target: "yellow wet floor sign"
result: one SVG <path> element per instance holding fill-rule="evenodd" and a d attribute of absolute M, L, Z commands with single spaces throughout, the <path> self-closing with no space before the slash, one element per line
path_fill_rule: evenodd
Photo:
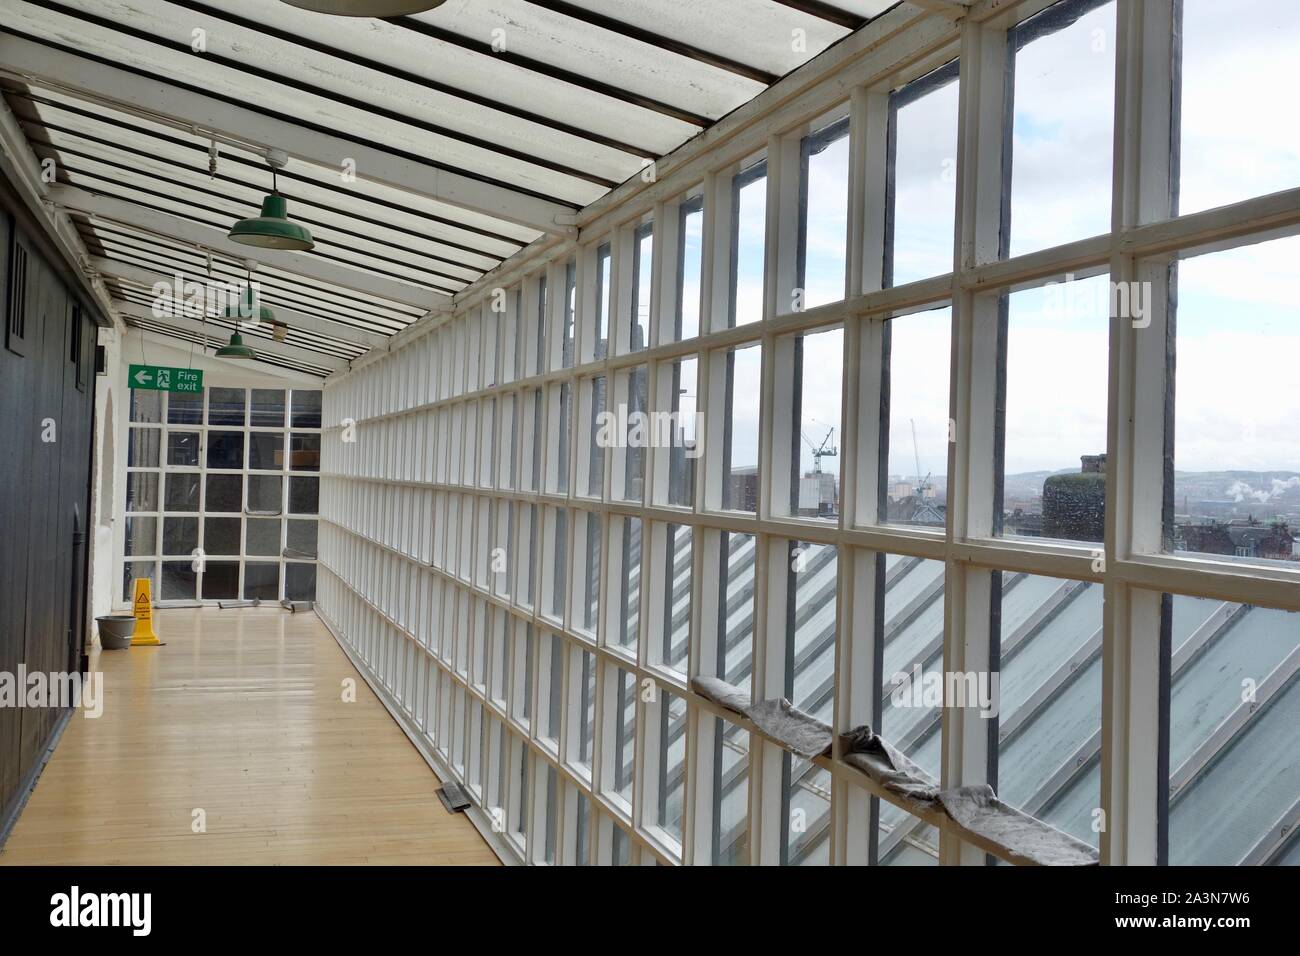
<path fill-rule="evenodd" d="M 163 643 L 153 629 L 151 589 L 151 580 L 147 578 L 134 579 L 133 613 L 136 620 L 131 642 L 131 646 L 158 646 Z"/>

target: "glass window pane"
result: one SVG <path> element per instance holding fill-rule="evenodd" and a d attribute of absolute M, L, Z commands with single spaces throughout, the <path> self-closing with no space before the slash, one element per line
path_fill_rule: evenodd
<path fill-rule="evenodd" d="M 199 467 L 200 434 L 197 432 L 169 431 L 167 437 L 167 464 L 172 466 L 191 467 Z"/>
<path fill-rule="evenodd" d="M 628 515 L 610 526 L 617 529 L 618 560 L 617 569 L 618 595 L 619 605 L 614 610 L 613 642 L 625 647 L 635 648 L 638 642 L 640 618 L 642 535 L 642 520 Z"/>
<path fill-rule="evenodd" d="M 630 807 L 631 803 L 635 757 L 637 686 L 635 675 L 620 668 L 614 668 L 611 675 L 614 684 L 613 707 L 614 728 L 611 754 L 612 792 Z"/>
<path fill-rule="evenodd" d="M 1295 733 L 1300 724 L 1300 680 L 1294 679 L 1300 664 L 1300 613 L 1173 595 L 1168 597 L 1172 620 L 1169 719 L 1168 862 L 1173 865 L 1294 865 L 1300 861 L 1300 847 L 1294 834 L 1294 812 L 1300 797 L 1300 750 L 1295 747 Z"/>
<path fill-rule="evenodd" d="M 626 391 L 626 402 L 625 411 L 627 426 L 626 432 L 618 437 L 622 444 L 623 466 L 623 479 L 620 498 L 631 501 L 641 501 L 644 493 L 647 437 L 645 423 L 648 406 L 648 372 L 646 366 L 638 366 L 623 376 L 623 384 Z"/>
<path fill-rule="evenodd" d="M 1106 276 L 1067 281 L 1009 295 L 1005 392 L 1005 420 L 1001 518 L 1005 535 L 1101 542 L 1104 536 L 1105 471 L 1109 360 L 1109 280 Z M 1069 356 L 1069 361 L 1044 360 L 1046 356 Z"/>
<path fill-rule="evenodd" d="M 946 522 L 946 471 L 948 456 L 948 366 L 942 361 L 936 362 L 936 357 L 949 355 L 951 338 L 951 309 L 946 308 L 894 318 L 886 323 L 885 386 L 888 415 L 888 480 L 882 517 L 887 523 L 943 527 Z"/>
<path fill-rule="evenodd" d="M 590 380 L 582 385 L 583 401 L 586 409 L 585 438 L 587 445 L 583 452 L 586 456 L 585 483 L 581 493 L 598 499 L 604 495 L 605 450 L 609 442 L 602 440 L 602 424 L 606 410 L 606 377 L 600 376 Z M 584 475 L 580 469 L 579 476 Z"/>
<path fill-rule="evenodd" d="M 148 579 L 156 583 L 156 561 L 126 561 L 123 565 L 121 600 L 129 602 L 133 599 L 134 579 Z"/>
<path fill-rule="evenodd" d="M 165 510 L 169 512 L 198 512 L 200 508 L 200 475 L 196 473 L 168 473 L 166 477 L 165 496 Z M 210 481 L 229 480 L 223 476 L 211 478 Z M 215 507 L 209 505 L 209 510 L 219 510 Z"/>
<path fill-rule="evenodd" d="M 716 630 L 716 675 L 734 686 L 748 686 L 752 665 L 756 540 L 752 534 L 717 532 L 720 536 L 720 597 Z"/>
<path fill-rule="evenodd" d="M 845 297 L 848 222 L 849 122 L 847 117 L 803 138 L 801 148 L 804 167 L 799 244 L 799 284 L 802 294 L 797 291 L 779 304 L 780 312 L 798 311 L 841 300 Z"/>
<path fill-rule="evenodd" d="M 683 699 L 664 692 L 657 710 L 659 722 L 658 733 L 659 751 L 657 759 L 658 778 L 656 782 L 657 800 L 654 816 L 654 822 L 679 843 L 682 839 L 682 819 L 685 789 L 686 727 L 687 706 Z"/>
<path fill-rule="evenodd" d="M 660 378 L 661 386 L 668 391 L 669 434 L 664 435 L 657 424 L 654 429 L 656 441 L 660 449 L 659 454 L 667 456 L 667 503 L 687 507 L 693 506 L 696 477 L 696 462 L 702 450 L 698 428 L 698 359 L 694 356 L 671 363 L 668 367 L 668 375 Z"/>
<path fill-rule="evenodd" d="M 952 272 L 954 259 L 958 104 L 958 65 L 955 61 L 891 93 L 893 165 L 889 183 L 892 214 L 887 221 L 885 287 L 897 285 Z"/>
<path fill-rule="evenodd" d="M 290 469 L 294 471 L 319 471 L 320 461 L 321 435 L 317 433 L 291 433 L 290 440 Z"/>
<path fill-rule="evenodd" d="M 1300 253 L 1300 237 L 1289 237 L 1187 259 L 1178 262 L 1173 442 L 1172 550 L 1260 562 L 1284 561 L 1295 567 L 1300 559 L 1300 432 L 1296 427 L 1300 412 L 1294 376 L 1265 374 L 1266 356 L 1295 356 L 1300 346 L 1300 282 L 1294 266 Z M 1225 381 L 1225 369 L 1243 369 Z M 1262 374 L 1246 374 L 1244 370 L 1256 368 Z"/>
<path fill-rule="evenodd" d="M 126 504 L 126 512 L 158 512 L 158 495 L 159 475 L 155 472 L 128 472 L 127 477 Z"/>
<path fill-rule="evenodd" d="M 244 465 L 244 432 L 219 431 L 208 431 L 207 436 L 207 454 L 206 461 L 208 469 L 242 469 Z"/>
<path fill-rule="evenodd" d="M 245 411 L 246 391 L 241 388 L 214 388 L 208 389 L 208 425 L 227 425 L 242 426 L 246 424 L 246 415 Z"/>
<path fill-rule="evenodd" d="M 205 553 L 212 555 L 240 555 L 241 519 L 226 517 L 206 517 L 204 521 L 204 542 L 203 546 Z"/>
<path fill-rule="evenodd" d="M 792 415 L 790 494 L 788 501 L 775 503 L 777 512 L 833 521 L 838 519 L 840 494 L 838 443 L 842 433 L 841 422 L 843 354 L 843 329 L 836 329 L 794 337 L 793 360 L 797 374 Z"/>
<path fill-rule="evenodd" d="M 702 250 L 703 196 L 695 196 L 682 202 L 678 209 L 679 220 L 677 289 L 678 297 L 673 334 L 669 341 L 678 341 L 695 337 L 700 333 L 700 313 L 702 289 Z"/>
<path fill-rule="evenodd" d="M 289 498 L 289 512 L 297 514 L 316 514 L 318 510 L 319 484 L 319 478 L 313 477 L 291 477 L 290 481 Z"/>
<path fill-rule="evenodd" d="M 687 672 L 692 606 L 693 528 L 688 525 L 669 524 L 666 529 L 664 559 L 664 606 L 662 611 L 660 663 L 683 674 Z"/>
<path fill-rule="evenodd" d="M 285 419 L 285 391 L 277 389 L 252 389 L 249 422 L 252 427 L 283 427 Z"/>
<path fill-rule="evenodd" d="M 276 475 L 249 475 L 248 480 L 248 502 L 247 506 L 249 511 L 267 514 L 279 514 L 283 509 L 283 477 Z"/>
<path fill-rule="evenodd" d="M 936 780 L 940 779 L 941 735 L 941 709 L 935 699 L 923 693 L 927 681 L 941 679 L 944 617 L 944 561 L 878 554 L 877 561 L 884 561 L 882 702 L 880 734 Z M 889 802 L 878 802 L 878 860 L 885 865 L 914 864 L 937 865 L 937 834 L 925 829 L 919 820 Z"/>
<path fill-rule="evenodd" d="M 637 351 L 647 347 L 651 301 L 653 246 L 653 224 L 647 222 L 637 226 L 633 233 L 631 301 L 629 316 L 628 351 Z"/>
<path fill-rule="evenodd" d="M 163 533 L 163 555 L 192 555 L 199 546 L 198 535 L 199 526 L 197 517 L 169 516 L 164 518 Z"/>
<path fill-rule="evenodd" d="M 194 561 L 171 561 L 162 563 L 159 600 L 167 601 L 176 600 L 192 601 L 196 599 L 196 587 L 198 575 L 194 568 Z"/>
<path fill-rule="evenodd" d="M 554 407 L 553 432 L 548 443 L 554 462 L 550 469 L 550 481 L 551 487 L 546 490 L 560 494 L 567 494 L 569 486 L 571 418 L 571 385 L 567 381 L 552 389 L 551 397 Z"/>
<path fill-rule="evenodd" d="M 1102 635 L 1103 585 L 1001 571 L 1000 596 L 1000 680 L 998 710 L 997 792 L 1003 800 L 1096 847 L 1099 843 L 1101 794 L 1100 759 L 1102 691 Z M 991 689 L 977 684 L 981 698 L 987 698 Z"/>
<path fill-rule="evenodd" d="M 535 351 L 531 368 L 532 374 L 539 374 L 546 370 L 547 366 L 546 355 L 549 312 L 548 283 L 547 276 L 544 274 L 538 277 L 536 286 L 537 290 L 535 325 Z"/>
<path fill-rule="evenodd" d="M 280 564 L 276 563 L 247 562 L 244 567 L 243 599 L 248 600 L 258 599 L 268 601 L 278 601 L 279 595 Z"/>
<path fill-rule="evenodd" d="M 764 264 L 766 221 L 766 161 L 761 161 L 732 179 L 733 218 L 731 251 L 733 266 L 733 275 L 728 325 L 735 326 L 763 320 Z"/>
<path fill-rule="evenodd" d="M 563 621 L 565 611 L 567 588 L 567 572 L 569 565 L 567 552 L 568 510 L 561 508 L 548 509 L 548 525 L 546 532 L 550 548 L 549 558 L 550 566 L 543 572 L 550 575 L 551 586 L 543 596 L 543 613 L 558 621 Z"/>
<path fill-rule="evenodd" d="M 575 513 L 575 575 L 579 588 L 575 598 L 572 627 L 594 636 L 598 625 L 600 575 L 603 566 L 601 524 L 599 515 L 581 511 Z"/>
<path fill-rule="evenodd" d="M 317 553 L 317 544 L 318 526 L 316 521 L 312 520 L 291 519 L 288 522 L 286 547 L 293 550 L 296 556 L 306 556 L 315 557 Z"/>
<path fill-rule="evenodd" d="M 712 766 L 712 826 L 711 857 L 714 865 L 748 865 L 750 859 L 748 834 L 748 780 L 750 737 L 748 732 L 719 718 L 713 718 L 714 744 Z"/>
<path fill-rule="evenodd" d="M 127 461 L 128 467 L 158 467 L 161 435 L 161 430 L 152 428 L 130 428 L 129 433 L 128 452 Z"/>
<path fill-rule="evenodd" d="M 202 393 L 193 394 L 189 393 L 169 392 L 167 396 L 167 420 L 169 424 L 201 424 L 203 420 L 203 397 Z"/>
<path fill-rule="evenodd" d="M 204 509 L 209 512 L 241 512 L 243 508 L 243 475 L 206 475 L 205 480 Z"/>
<path fill-rule="evenodd" d="M 285 564 L 285 599 L 291 601 L 314 601 L 316 589 L 316 564 L 289 562 Z"/>
<path fill-rule="evenodd" d="M 756 345 L 729 351 L 725 357 L 725 389 L 727 413 L 724 423 L 722 509 L 755 512 L 757 507 L 760 402 L 761 389 L 762 345 Z"/>
<path fill-rule="evenodd" d="M 126 516 L 124 553 L 128 556 L 143 555 L 147 556 L 156 554 L 157 542 L 157 517 L 152 517 Z"/>
<path fill-rule="evenodd" d="M 550 743 L 552 749 L 558 747 L 561 715 L 563 707 L 562 686 L 564 658 L 564 648 L 562 640 L 551 633 L 544 633 L 539 660 L 538 688 L 542 698 L 539 708 L 539 737 Z"/>
<path fill-rule="evenodd" d="M 303 390 L 293 389 L 292 394 L 291 428 L 321 428 L 322 391 L 317 390 Z"/>
<path fill-rule="evenodd" d="M 1111 170 L 1113 159 L 1113 126 L 1116 5 L 1113 0 L 1075 19 L 1079 4 L 1066 0 L 1021 23 L 1007 38 L 1014 50 L 1014 107 L 1011 169 L 1009 254 L 1014 256 L 1109 232 L 1111 223 Z"/>
<path fill-rule="evenodd" d="M 597 678 L 597 665 L 595 655 L 581 650 L 578 654 L 578 671 L 573 682 L 574 694 L 577 703 L 575 724 L 577 729 L 574 738 L 576 744 L 573 762 L 590 773 L 592 764 Z"/>
<path fill-rule="evenodd" d="M 598 247 L 596 259 L 597 302 L 596 315 L 597 324 L 594 347 L 594 359 L 599 360 L 605 358 L 608 352 L 608 343 L 610 311 L 611 277 L 611 248 L 609 243 L 605 243 Z"/>
<path fill-rule="evenodd" d="M 142 423 L 161 423 L 162 417 L 163 397 L 165 393 L 132 389 L 130 395 L 130 421 Z"/>
<path fill-rule="evenodd" d="M 202 600 L 236 600 L 239 596 L 238 586 L 240 565 L 238 561 L 230 562 L 207 561 L 202 574 Z"/>
<path fill-rule="evenodd" d="M 279 556 L 281 548 L 280 539 L 281 533 L 280 518 L 255 518 L 251 517 L 246 520 L 245 543 L 245 553 L 249 555 L 268 556 Z"/>
<path fill-rule="evenodd" d="M 1300 185 L 1300 126 L 1293 122 L 1277 122 L 1271 107 L 1270 92 L 1295 89 L 1294 54 L 1300 47 L 1300 18 L 1294 0 L 1251 0 L 1229 4 L 1208 0 L 1182 0 L 1181 46 L 1182 50 L 1178 210 L 1184 214 L 1220 206 Z"/>
<path fill-rule="evenodd" d="M 279 471 L 283 469 L 283 454 L 284 434 L 280 432 L 249 432 L 248 436 L 249 444 L 249 468 L 255 470 L 270 470 Z"/>
<path fill-rule="evenodd" d="M 565 295 L 563 304 L 561 350 L 561 364 L 565 369 L 574 365 L 574 326 L 577 291 L 577 269 L 575 260 L 565 263 Z"/>

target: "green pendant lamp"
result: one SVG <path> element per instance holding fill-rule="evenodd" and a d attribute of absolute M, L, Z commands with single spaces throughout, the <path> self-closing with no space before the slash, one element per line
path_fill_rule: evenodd
<path fill-rule="evenodd" d="M 219 357 L 238 359 L 255 359 L 257 356 L 254 350 L 244 344 L 241 336 L 237 331 L 230 336 L 229 344 L 216 350 L 215 355 Z"/>
<path fill-rule="evenodd" d="M 232 334 L 228 345 L 218 349 L 215 354 L 219 357 L 242 359 L 253 359 L 257 357 L 255 351 L 244 344 L 238 329 L 248 322 L 254 325 L 274 322 L 274 313 L 269 307 L 260 304 L 260 300 L 255 295 L 251 275 L 253 265 L 251 260 L 248 264 L 248 282 L 236 301 L 226 306 L 223 315 L 228 320 L 233 320 L 236 324 L 236 329 Z"/>
<path fill-rule="evenodd" d="M 283 0 L 289 4 L 299 8 L 316 12 L 343 16 L 372 17 L 377 18 L 406 15 L 429 10 L 441 5 L 446 0 Z"/>
<path fill-rule="evenodd" d="M 284 165 L 287 157 L 279 150 L 271 150 L 266 157 L 273 174 L 273 191 L 263 199 L 260 216 L 241 220 L 235 223 L 227 235 L 230 240 L 255 247 L 295 251 L 309 251 L 315 247 L 309 229 L 287 218 L 287 201 L 277 192 L 276 171 Z"/>

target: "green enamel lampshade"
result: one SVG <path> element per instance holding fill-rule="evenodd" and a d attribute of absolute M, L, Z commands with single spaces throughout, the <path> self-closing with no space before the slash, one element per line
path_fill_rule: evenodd
<path fill-rule="evenodd" d="M 263 199 L 260 216 L 241 220 L 235 223 L 228 234 L 228 238 L 236 242 L 257 247 L 296 251 L 308 251 L 314 248 L 314 242 L 307 228 L 288 219 L 286 199 L 277 193 L 271 193 Z"/>
<path fill-rule="evenodd" d="M 316 12 L 343 16 L 384 17 L 406 15 L 429 10 L 441 5 L 446 0 L 283 0 L 293 6 Z"/>
<path fill-rule="evenodd" d="M 236 332 L 232 334 L 228 345 L 220 348 L 214 353 L 218 357 L 241 359 L 253 359 L 257 357 L 255 351 L 244 344 L 240 333 Z"/>
<path fill-rule="evenodd" d="M 260 304 L 254 309 L 252 290 L 250 286 L 245 286 L 237 301 L 226 306 L 223 314 L 226 319 L 230 319 L 242 323 L 251 322 L 255 324 L 274 322 L 275 316 L 273 310 L 266 306 Z"/>

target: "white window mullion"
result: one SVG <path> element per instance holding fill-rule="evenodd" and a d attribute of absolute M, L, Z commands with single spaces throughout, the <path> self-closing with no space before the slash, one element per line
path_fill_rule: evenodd
<path fill-rule="evenodd" d="M 962 26 L 959 90 L 958 168 L 952 310 L 952 353 L 949 396 L 950 427 L 947 537 L 951 554 L 945 565 L 945 624 L 943 665 L 945 671 L 987 671 L 990 667 L 990 614 L 992 573 L 951 557 L 952 542 L 991 535 L 994 529 L 995 437 L 1001 306 L 996 296 L 980 295 L 962 287 L 962 271 L 1000 257 L 1005 131 L 1006 38 L 1005 30 L 967 21 Z M 989 724 L 972 709 L 947 706 L 942 710 L 942 785 L 947 788 L 988 782 Z M 943 832 L 940 838 L 940 862 L 947 865 L 980 863 L 984 854 Z"/>
<path fill-rule="evenodd" d="M 1160 787 L 1168 785 L 1161 768 L 1161 706 L 1168 689 L 1161 687 L 1161 598 L 1158 592 L 1138 589 L 1112 575 L 1105 581 L 1101 771 L 1101 860 L 1104 865 L 1157 863 Z M 1158 553 L 1162 547 L 1167 379 L 1168 305 L 1168 259 L 1137 260 L 1113 244 L 1111 281 L 1149 283 L 1148 316 L 1140 328 L 1123 316 L 1111 319 L 1106 557 L 1108 564 L 1142 553 Z M 1171 217 L 1172 113 L 1179 108 L 1174 87 L 1174 0 L 1119 0 L 1117 22 L 1116 88 L 1112 226 L 1118 235 L 1125 229 Z"/>

